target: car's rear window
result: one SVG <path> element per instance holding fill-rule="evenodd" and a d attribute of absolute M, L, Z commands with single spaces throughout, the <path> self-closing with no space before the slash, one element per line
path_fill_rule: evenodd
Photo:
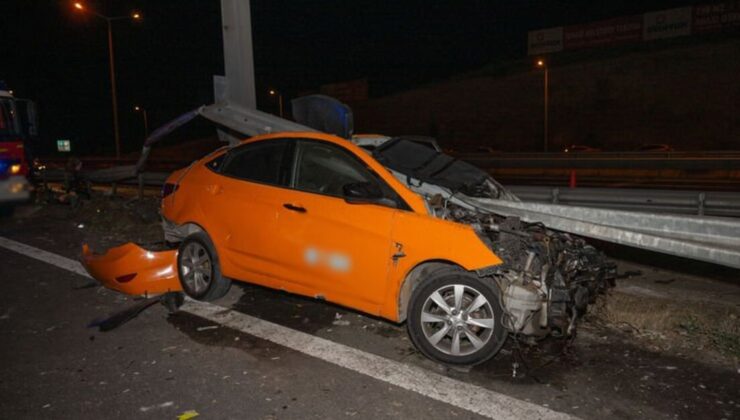
<path fill-rule="evenodd" d="M 266 142 L 252 143 L 239 147 L 229 152 L 223 163 L 220 172 L 225 175 L 245 180 L 276 185 L 288 185 L 288 177 L 284 168 L 284 157 L 288 149 L 288 142 L 280 141 L 264 141 Z"/>

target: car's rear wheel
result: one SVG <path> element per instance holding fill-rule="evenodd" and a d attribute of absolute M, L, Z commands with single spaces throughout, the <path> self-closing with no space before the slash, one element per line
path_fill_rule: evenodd
<path fill-rule="evenodd" d="M 189 236 L 180 244 L 177 258 L 179 278 L 184 292 L 190 297 L 197 300 L 210 301 L 223 297 L 228 291 L 231 285 L 231 281 L 221 275 L 219 259 L 212 242 L 206 234 L 200 232 Z"/>
<path fill-rule="evenodd" d="M 419 285 L 412 293 L 407 324 L 407 328 L 412 341 L 420 351 L 430 358 L 444 363 L 460 365 L 473 365 L 481 363 L 493 357 L 502 347 L 508 334 L 502 322 L 503 311 L 501 307 L 498 288 L 495 284 L 480 279 L 466 272 L 445 270 Z"/>

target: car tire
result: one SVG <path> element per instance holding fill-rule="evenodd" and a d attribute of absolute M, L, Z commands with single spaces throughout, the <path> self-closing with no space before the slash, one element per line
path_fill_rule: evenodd
<path fill-rule="evenodd" d="M 474 365 L 484 362 L 497 354 L 505 342 L 508 333 L 502 322 L 503 314 L 498 286 L 491 280 L 481 279 L 474 275 L 461 270 L 442 269 L 432 273 L 428 279 L 422 281 L 412 292 L 407 323 L 407 330 L 412 342 L 423 354 L 431 359 L 447 364 L 456 365 Z"/>
<path fill-rule="evenodd" d="M 215 247 L 209 237 L 205 233 L 199 232 L 189 236 L 180 244 L 177 257 L 178 276 L 184 293 L 194 299 L 204 301 L 212 301 L 222 297 L 230 290 L 231 280 L 221 275 L 219 259 Z"/>

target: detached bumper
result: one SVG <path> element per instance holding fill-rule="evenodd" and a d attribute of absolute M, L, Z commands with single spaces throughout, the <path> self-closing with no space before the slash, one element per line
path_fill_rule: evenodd
<path fill-rule="evenodd" d="M 133 243 L 128 243 L 108 250 L 105 254 L 99 255 L 92 252 L 87 244 L 83 244 L 83 265 L 91 276 L 108 288 L 130 295 L 153 295 L 182 290 L 178 277 L 177 265 L 177 250 L 171 250 L 155 252 L 146 250 Z"/>

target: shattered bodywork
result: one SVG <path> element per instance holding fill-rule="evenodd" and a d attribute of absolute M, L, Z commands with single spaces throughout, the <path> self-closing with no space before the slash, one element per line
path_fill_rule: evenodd
<path fill-rule="evenodd" d="M 435 217 L 471 226 L 503 262 L 493 276 L 503 294 L 503 305 L 507 315 L 507 328 L 514 334 L 533 337 L 549 335 L 570 336 L 574 332 L 576 320 L 586 312 L 587 307 L 599 293 L 612 286 L 616 273 L 616 266 L 581 237 L 550 229 L 541 223 L 526 223 L 515 217 L 508 217 L 494 212 L 484 206 L 478 205 L 476 200 L 519 200 L 483 171 L 471 165 L 403 138 L 394 138 L 373 150 L 373 155 L 411 189 L 424 197 Z"/>
<path fill-rule="evenodd" d="M 155 295 L 182 290 L 178 277 L 176 263 L 177 250 L 150 251 L 132 243 L 125 244 L 108 250 L 103 254 L 95 254 L 87 244 L 83 245 L 82 260 L 84 266 L 91 276 L 108 288 L 130 295 Z"/>

